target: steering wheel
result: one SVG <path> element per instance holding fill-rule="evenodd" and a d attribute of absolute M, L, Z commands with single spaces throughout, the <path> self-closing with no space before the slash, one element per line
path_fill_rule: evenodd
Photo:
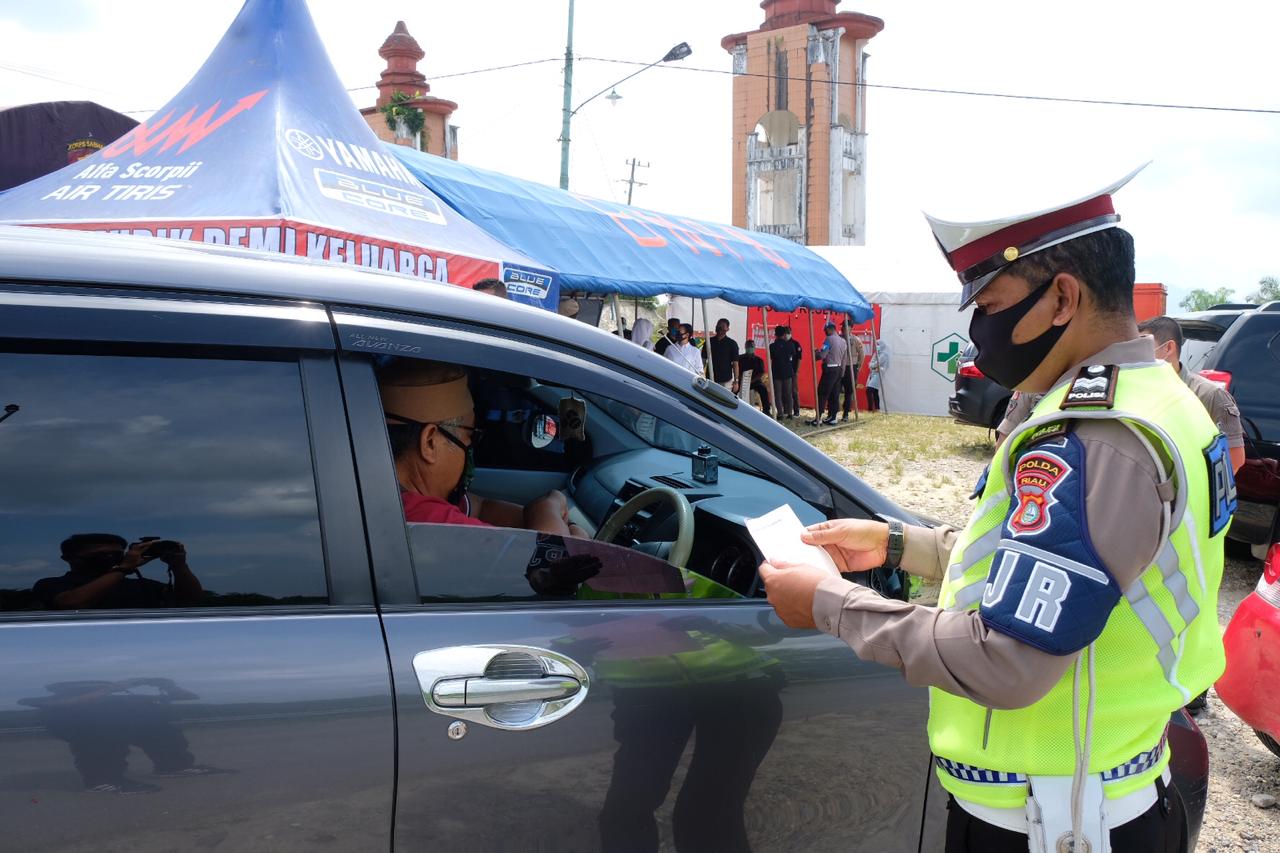
<path fill-rule="evenodd" d="M 667 561 L 678 568 L 684 568 L 691 553 L 694 533 L 693 509 L 688 501 L 681 493 L 670 487 L 655 487 L 637 494 L 617 509 L 599 529 L 595 537 L 596 541 L 612 544 L 622 529 L 641 509 L 658 502 L 665 502 L 672 508 L 677 520 L 677 534 L 669 550 Z"/>

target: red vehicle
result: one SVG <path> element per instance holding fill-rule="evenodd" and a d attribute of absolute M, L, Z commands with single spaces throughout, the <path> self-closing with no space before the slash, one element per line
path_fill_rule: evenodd
<path fill-rule="evenodd" d="M 1264 571 L 1255 590 L 1243 600 L 1233 616 L 1224 635 L 1227 663 L 1225 672 L 1214 687 L 1222 701 L 1255 731 L 1260 740 L 1276 755 L 1280 757 L 1280 706 L 1274 689 L 1280 674 L 1280 543 L 1271 544 L 1264 566 Z"/>

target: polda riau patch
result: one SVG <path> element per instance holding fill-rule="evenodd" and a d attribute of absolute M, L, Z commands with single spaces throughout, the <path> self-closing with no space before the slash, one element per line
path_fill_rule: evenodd
<path fill-rule="evenodd" d="M 1116 365 L 1093 364 L 1081 368 L 1061 404 L 1060 409 L 1066 409 L 1084 407 L 1113 408 L 1119 369 Z"/>
<path fill-rule="evenodd" d="M 1057 502 L 1053 495 L 1056 488 L 1071 473 L 1072 467 L 1058 455 L 1042 450 L 1036 450 L 1024 455 L 1020 460 L 1014 474 L 1014 498 L 1019 502 L 1008 523 L 1010 532 L 1015 535 L 1028 535 L 1040 533 L 1050 526 L 1050 510 Z"/>

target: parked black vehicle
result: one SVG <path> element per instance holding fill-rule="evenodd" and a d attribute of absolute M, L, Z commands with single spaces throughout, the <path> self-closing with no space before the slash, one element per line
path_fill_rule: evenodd
<path fill-rule="evenodd" d="M 1260 560 L 1271 544 L 1280 540 L 1280 423 L 1280 300 L 1259 306 L 1236 304 L 1214 306 L 1206 311 L 1176 317 L 1184 333 L 1184 365 L 1226 386 L 1238 404 L 1245 435 L 1246 462 L 1236 476 L 1240 487 L 1239 506 L 1228 535 L 1235 540 L 1249 545 Z"/>
<path fill-rule="evenodd" d="M 984 375 L 975 365 L 976 347 L 970 342 L 962 351 L 954 381 L 955 392 L 949 399 L 949 412 L 957 422 L 995 429 L 1003 419 L 1013 392 Z"/>
<path fill-rule="evenodd" d="M 763 599 L 745 519 L 787 503 L 806 523 L 834 517 L 911 517 L 772 419 L 658 356 L 583 323 L 455 288 L 381 274 L 160 240 L 2 227 L 0 233 L 0 516 L 0 817 L 7 849 L 582 850 L 629 848 L 935 850 L 946 815 L 923 733 L 928 697 L 889 668 L 860 661 L 834 637 L 784 627 Z M 554 540 L 522 529 L 405 523 L 374 371 L 394 358 L 444 360 L 468 370 L 480 420 L 474 493 L 523 502 L 556 487 L 569 495 L 571 519 L 597 538 Z M 1198 729 L 1179 712 L 1170 728 L 1175 777 L 1197 832 L 1207 787 L 1207 750 Z M 536 592 L 525 575 L 579 549 L 600 561 L 590 591 L 552 595 Z M 855 577 L 894 592 L 900 577 Z M 714 455 L 719 478 L 692 476 Z"/>

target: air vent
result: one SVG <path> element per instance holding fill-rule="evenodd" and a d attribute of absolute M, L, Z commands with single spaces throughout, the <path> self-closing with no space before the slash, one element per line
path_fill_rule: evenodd
<path fill-rule="evenodd" d="M 693 488 L 693 483 L 681 480 L 674 476 L 670 475 L 654 475 L 651 479 L 658 483 L 678 489 L 689 489 Z"/>

